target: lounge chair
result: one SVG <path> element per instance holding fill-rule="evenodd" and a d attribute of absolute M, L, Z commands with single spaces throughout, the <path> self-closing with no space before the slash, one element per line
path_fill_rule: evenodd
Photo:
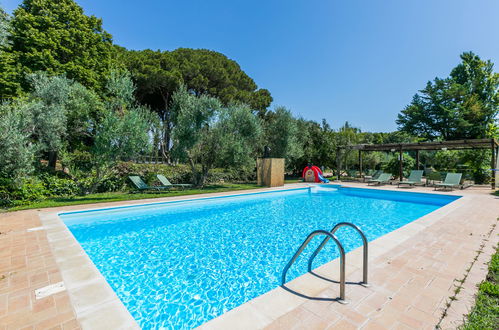
<path fill-rule="evenodd" d="M 372 183 L 375 184 L 379 185 L 389 183 L 392 176 L 392 174 L 388 173 L 383 173 L 377 178 L 379 179 L 373 179 L 368 181 L 368 185 Z"/>
<path fill-rule="evenodd" d="M 423 185 L 424 183 L 422 182 L 423 170 L 412 170 L 410 174 L 408 179 L 406 181 L 402 181 L 398 182 L 398 187 L 400 187 L 400 185 L 406 185 L 413 186 L 419 184 Z"/>
<path fill-rule="evenodd" d="M 192 187 L 192 184 L 173 184 L 163 175 L 159 174 L 157 175 L 156 176 L 159 181 L 160 181 L 163 186 L 178 187 L 182 188 L 183 189 L 187 188 Z"/>
<path fill-rule="evenodd" d="M 376 171 L 375 171 L 373 175 L 368 175 L 364 176 L 364 182 L 368 181 L 369 180 L 374 180 L 379 178 L 379 177 L 383 172 L 382 170 L 378 170 Z"/>
<path fill-rule="evenodd" d="M 439 183 L 435 184 L 435 190 L 440 187 L 443 187 L 444 189 L 449 188 L 452 190 L 455 187 L 460 187 L 460 182 L 462 177 L 462 173 L 447 173 L 447 174 L 443 183 Z"/>
<path fill-rule="evenodd" d="M 168 190 L 173 186 L 166 186 L 168 185 L 162 186 L 150 186 L 145 183 L 139 176 L 129 176 L 129 178 L 135 186 L 136 190 L 141 191 L 157 191 Z"/>

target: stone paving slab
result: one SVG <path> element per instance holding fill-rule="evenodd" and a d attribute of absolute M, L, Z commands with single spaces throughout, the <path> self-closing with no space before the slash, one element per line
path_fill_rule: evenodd
<path fill-rule="evenodd" d="M 353 284 L 347 285 L 347 299 L 351 302 L 345 306 L 337 302 L 338 285 L 307 274 L 288 283 L 287 287 L 301 295 L 278 288 L 247 303 L 203 325 L 206 329 L 296 329 L 300 328 L 335 329 L 433 329 L 438 324 L 445 329 L 456 328 L 473 304 L 477 285 L 486 275 L 486 266 L 498 237 L 499 198 L 490 195 L 490 188 L 471 188 L 463 191 L 445 192 L 464 197 L 372 242 L 369 257 L 370 287 Z M 86 205 L 0 214 L 0 329 L 109 329 L 136 328 L 136 324 L 129 322 L 130 315 L 90 260 L 54 214 L 64 211 L 160 202 L 246 193 L 238 192 Z M 360 280 L 362 275 L 361 265 L 362 251 L 358 249 L 348 253 L 347 281 Z M 39 300 L 35 298 L 34 290 L 63 281 L 67 290 Z M 319 275 L 331 279 L 338 279 L 338 260 L 313 270 Z M 449 305 L 449 297 L 455 295 L 456 282 L 467 275 L 456 300 Z M 346 186 L 365 188 L 365 184 L 341 183 Z M 389 186 L 370 188 L 371 189 L 404 190 Z M 434 192 L 428 188 L 415 188 L 409 191 Z M 251 193 L 280 189 L 259 189 L 246 192 Z M 304 186 L 289 184 L 286 188 Z"/>
<path fill-rule="evenodd" d="M 470 189 L 444 193 L 464 197 L 370 243 L 369 260 L 370 286 L 347 285 L 346 294 L 350 304 L 344 305 L 337 302 L 339 291 L 338 285 L 315 278 L 308 274 L 296 279 L 290 283 L 295 293 L 278 288 L 202 325 L 202 329 L 434 329 L 438 324 L 445 329 L 454 329 L 459 325 L 473 304 L 477 285 L 485 276 L 484 261 L 489 259 L 498 237 L 499 200 L 486 189 Z M 362 255 L 360 248 L 347 254 L 347 281 L 360 281 L 362 277 L 361 262 Z M 484 243 L 489 253 L 480 254 L 481 261 L 475 262 L 460 294 L 467 295 L 467 300 L 459 297 L 448 306 L 458 284 L 457 280 L 462 279 Z M 338 261 L 336 260 L 313 271 L 325 278 L 339 279 Z M 406 191 L 435 193 L 427 188 L 414 188 Z M 370 188 L 405 191 L 392 186 Z M 342 185 L 366 188 L 361 184 L 349 183 Z M 297 294 L 306 295 L 308 299 L 299 299 Z M 481 272 L 474 270 L 481 264 Z M 443 314 L 447 309 L 446 317 L 441 321 Z M 245 322 L 249 319 L 259 322 Z"/>

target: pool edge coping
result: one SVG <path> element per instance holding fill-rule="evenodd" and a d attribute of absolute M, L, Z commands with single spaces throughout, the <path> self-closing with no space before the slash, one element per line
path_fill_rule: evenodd
<path fill-rule="evenodd" d="M 112 323 L 114 328 L 127 329 L 140 329 L 139 325 L 104 277 L 81 246 L 59 215 L 64 213 L 81 212 L 149 205 L 224 197 L 229 197 L 281 191 L 286 190 L 305 189 L 311 184 L 293 184 L 293 189 L 288 186 L 247 190 L 228 192 L 178 196 L 162 198 L 158 201 L 147 202 L 139 200 L 127 204 L 107 207 L 96 204 L 90 205 L 82 210 L 60 211 L 55 210 L 37 212 L 41 222 L 46 232 L 48 242 L 58 267 L 77 318 L 83 328 L 93 329 L 105 320 L 109 323 Z"/>
<path fill-rule="evenodd" d="M 60 271 L 78 320 L 84 328 L 92 328 L 104 319 L 123 329 L 136 329 L 140 328 L 131 314 L 75 238 L 59 216 L 62 213 L 69 213 L 78 211 L 53 211 L 39 211 L 39 217 L 46 232 L 50 247 Z M 461 197 L 405 225 L 370 242 L 370 259 L 388 251 L 437 220 L 445 214 L 428 222 L 427 217 L 435 216 L 435 213 L 443 210 L 447 213 L 458 207 L 456 203 L 463 204 L 473 196 L 459 195 Z M 169 197 L 157 202 L 140 202 L 112 207 L 90 206 L 83 211 L 146 205 L 177 201 L 196 200 L 217 197 L 226 197 L 257 194 L 263 192 L 274 192 L 306 188 L 314 184 L 304 183 L 297 183 L 280 187 L 241 191 Z M 281 300 L 284 289 L 277 287 L 201 325 L 201 328 L 212 328 L 214 324 L 242 313 L 255 316 L 255 310 L 269 304 L 265 300 L 276 298 Z M 318 284 L 317 278 L 307 273 L 287 283 L 295 288 L 310 287 L 310 283 Z M 335 259 L 313 270 L 322 273 L 326 272 L 328 276 L 336 275 L 338 259 Z M 356 259 L 361 260 L 361 247 L 347 253 L 348 258 L 355 260 L 354 264 L 361 264 Z M 294 303 L 284 307 L 288 309 L 297 307 L 308 300 L 304 298 L 296 299 L 291 299 Z M 276 319 L 273 311 L 273 316 L 261 319 L 261 327 L 268 325 Z M 347 265 L 347 276 L 359 268 Z M 449 193 L 436 191 L 425 193 L 439 195 Z M 77 276 L 81 272 L 86 272 L 90 279 L 83 275 Z M 362 188 L 379 190 L 379 187 L 366 187 Z M 324 287 L 315 285 L 318 292 Z M 373 244 L 376 249 L 376 253 L 371 252 Z M 287 299 L 295 295 L 288 292 Z M 426 221 L 426 225 L 421 226 L 421 221 Z M 416 223 L 415 228 L 407 227 Z M 342 183 L 345 188 L 350 185 Z M 329 185 L 338 185 L 333 182 Z M 383 238 L 383 244 L 379 243 Z M 293 189 L 289 186 L 298 187 Z"/>
<path fill-rule="evenodd" d="M 309 299 L 300 297 L 279 286 L 223 314 L 200 325 L 195 329 L 216 329 L 225 328 L 224 324 L 232 324 L 248 320 L 259 329 L 266 327 L 280 317 L 306 303 Z M 473 199 L 473 196 L 459 195 L 461 197 L 397 229 L 377 238 L 369 243 L 369 262 L 381 255 L 385 254 L 414 235 L 435 223 L 448 214 L 463 206 Z M 328 282 L 317 278 L 309 273 L 306 273 L 286 283 L 294 291 L 308 295 L 318 295 L 332 285 Z M 354 279 L 349 279 L 349 275 L 361 269 L 363 246 L 346 253 L 346 276 L 347 282 Z M 312 270 L 319 275 L 339 279 L 339 257 L 325 264 Z M 346 299 L 348 302 L 348 289 L 349 285 L 346 285 Z M 335 299 L 339 297 L 327 297 Z"/>

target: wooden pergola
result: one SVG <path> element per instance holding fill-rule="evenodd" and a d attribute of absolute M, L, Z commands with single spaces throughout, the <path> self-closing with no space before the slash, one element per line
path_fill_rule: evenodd
<path fill-rule="evenodd" d="M 499 183 L 498 174 L 498 164 L 499 142 L 494 139 L 468 139 L 464 140 L 441 141 L 429 142 L 407 143 L 372 144 L 362 144 L 340 147 L 337 149 L 354 150 L 358 150 L 359 154 L 359 164 L 360 174 L 362 177 L 362 153 L 372 151 L 399 152 L 399 177 L 401 181 L 403 177 L 403 151 L 415 151 L 416 155 L 416 169 L 420 168 L 419 151 L 424 150 L 452 150 L 483 149 L 491 149 L 492 153 L 491 160 L 491 185 L 492 189 L 496 189 L 496 183 Z M 338 161 L 338 178 L 341 169 Z"/>

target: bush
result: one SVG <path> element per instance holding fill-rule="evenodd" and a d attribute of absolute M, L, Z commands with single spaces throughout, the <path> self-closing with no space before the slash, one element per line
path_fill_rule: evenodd
<path fill-rule="evenodd" d="M 30 178 L 24 179 L 19 183 L 13 181 L 13 180 L 4 178 L 0 179 L 0 205 L 5 206 L 22 205 L 30 202 L 44 200 L 49 194 L 49 193 L 42 181 L 37 178 L 32 177 Z"/>
<path fill-rule="evenodd" d="M 6 178 L 0 178 L 0 207 L 8 207 L 27 204 L 45 199 L 49 197 L 66 197 L 87 194 L 95 182 L 95 173 L 91 171 L 81 173 L 79 178 L 71 178 L 64 173 L 60 172 L 47 171 L 39 174 L 39 177 L 29 177 L 19 182 Z M 115 166 L 107 176 L 103 178 L 97 187 L 97 192 L 127 191 L 131 186 L 127 176 L 136 175 L 141 177 L 150 185 L 158 184 L 156 174 L 163 174 L 173 183 L 192 183 L 192 173 L 189 165 L 181 164 L 174 166 L 163 164 L 140 164 L 129 162 L 123 162 Z M 224 182 L 239 183 L 252 182 L 256 180 L 256 173 L 253 167 L 245 168 L 217 168 L 210 171 L 207 180 L 206 184 L 216 184 Z"/>
<path fill-rule="evenodd" d="M 128 176 L 134 175 L 138 175 L 147 183 L 151 185 L 157 183 L 156 174 L 163 174 L 173 183 L 188 183 L 192 182 L 192 174 L 189 166 L 182 164 L 174 166 L 163 164 L 140 164 L 129 162 L 120 162 L 113 170 L 111 175 L 104 180 L 105 184 L 101 187 L 99 187 L 99 190 L 104 189 L 106 185 L 109 188 L 119 190 L 123 190 L 130 185 L 128 178 Z"/>
<path fill-rule="evenodd" d="M 392 157 L 389 161 L 389 162 L 384 165 L 383 170 L 395 176 L 399 176 L 399 162 L 398 155 L 394 157 Z M 415 165 L 415 160 L 410 156 L 406 154 L 403 154 L 403 175 L 407 177 L 410 173 L 411 170 L 414 169 Z"/>
<path fill-rule="evenodd" d="M 52 175 L 45 174 L 41 178 L 49 196 L 53 197 L 60 196 L 64 196 L 64 197 L 76 195 L 80 193 L 80 188 L 79 184 L 75 181 L 71 179 L 65 178 L 60 178 L 56 176 Z"/>
<path fill-rule="evenodd" d="M 124 190 L 129 184 L 128 176 L 133 175 L 137 175 L 144 179 L 148 184 L 152 185 L 157 183 L 156 174 L 163 174 L 173 183 L 192 183 L 193 180 L 191 168 L 187 165 L 181 164 L 173 166 L 164 164 L 140 164 L 128 162 L 121 162 L 113 169 L 113 174 L 106 178 L 98 189 L 100 191 L 111 191 Z M 210 171 L 206 182 L 208 184 L 214 184 L 222 182 L 230 182 L 234 183 L 243 182 L 250 182 L 256 180 L 256 173 L 254 168 L 243 168 L 237 169 L 223 168 L 217 168 Z"/>

